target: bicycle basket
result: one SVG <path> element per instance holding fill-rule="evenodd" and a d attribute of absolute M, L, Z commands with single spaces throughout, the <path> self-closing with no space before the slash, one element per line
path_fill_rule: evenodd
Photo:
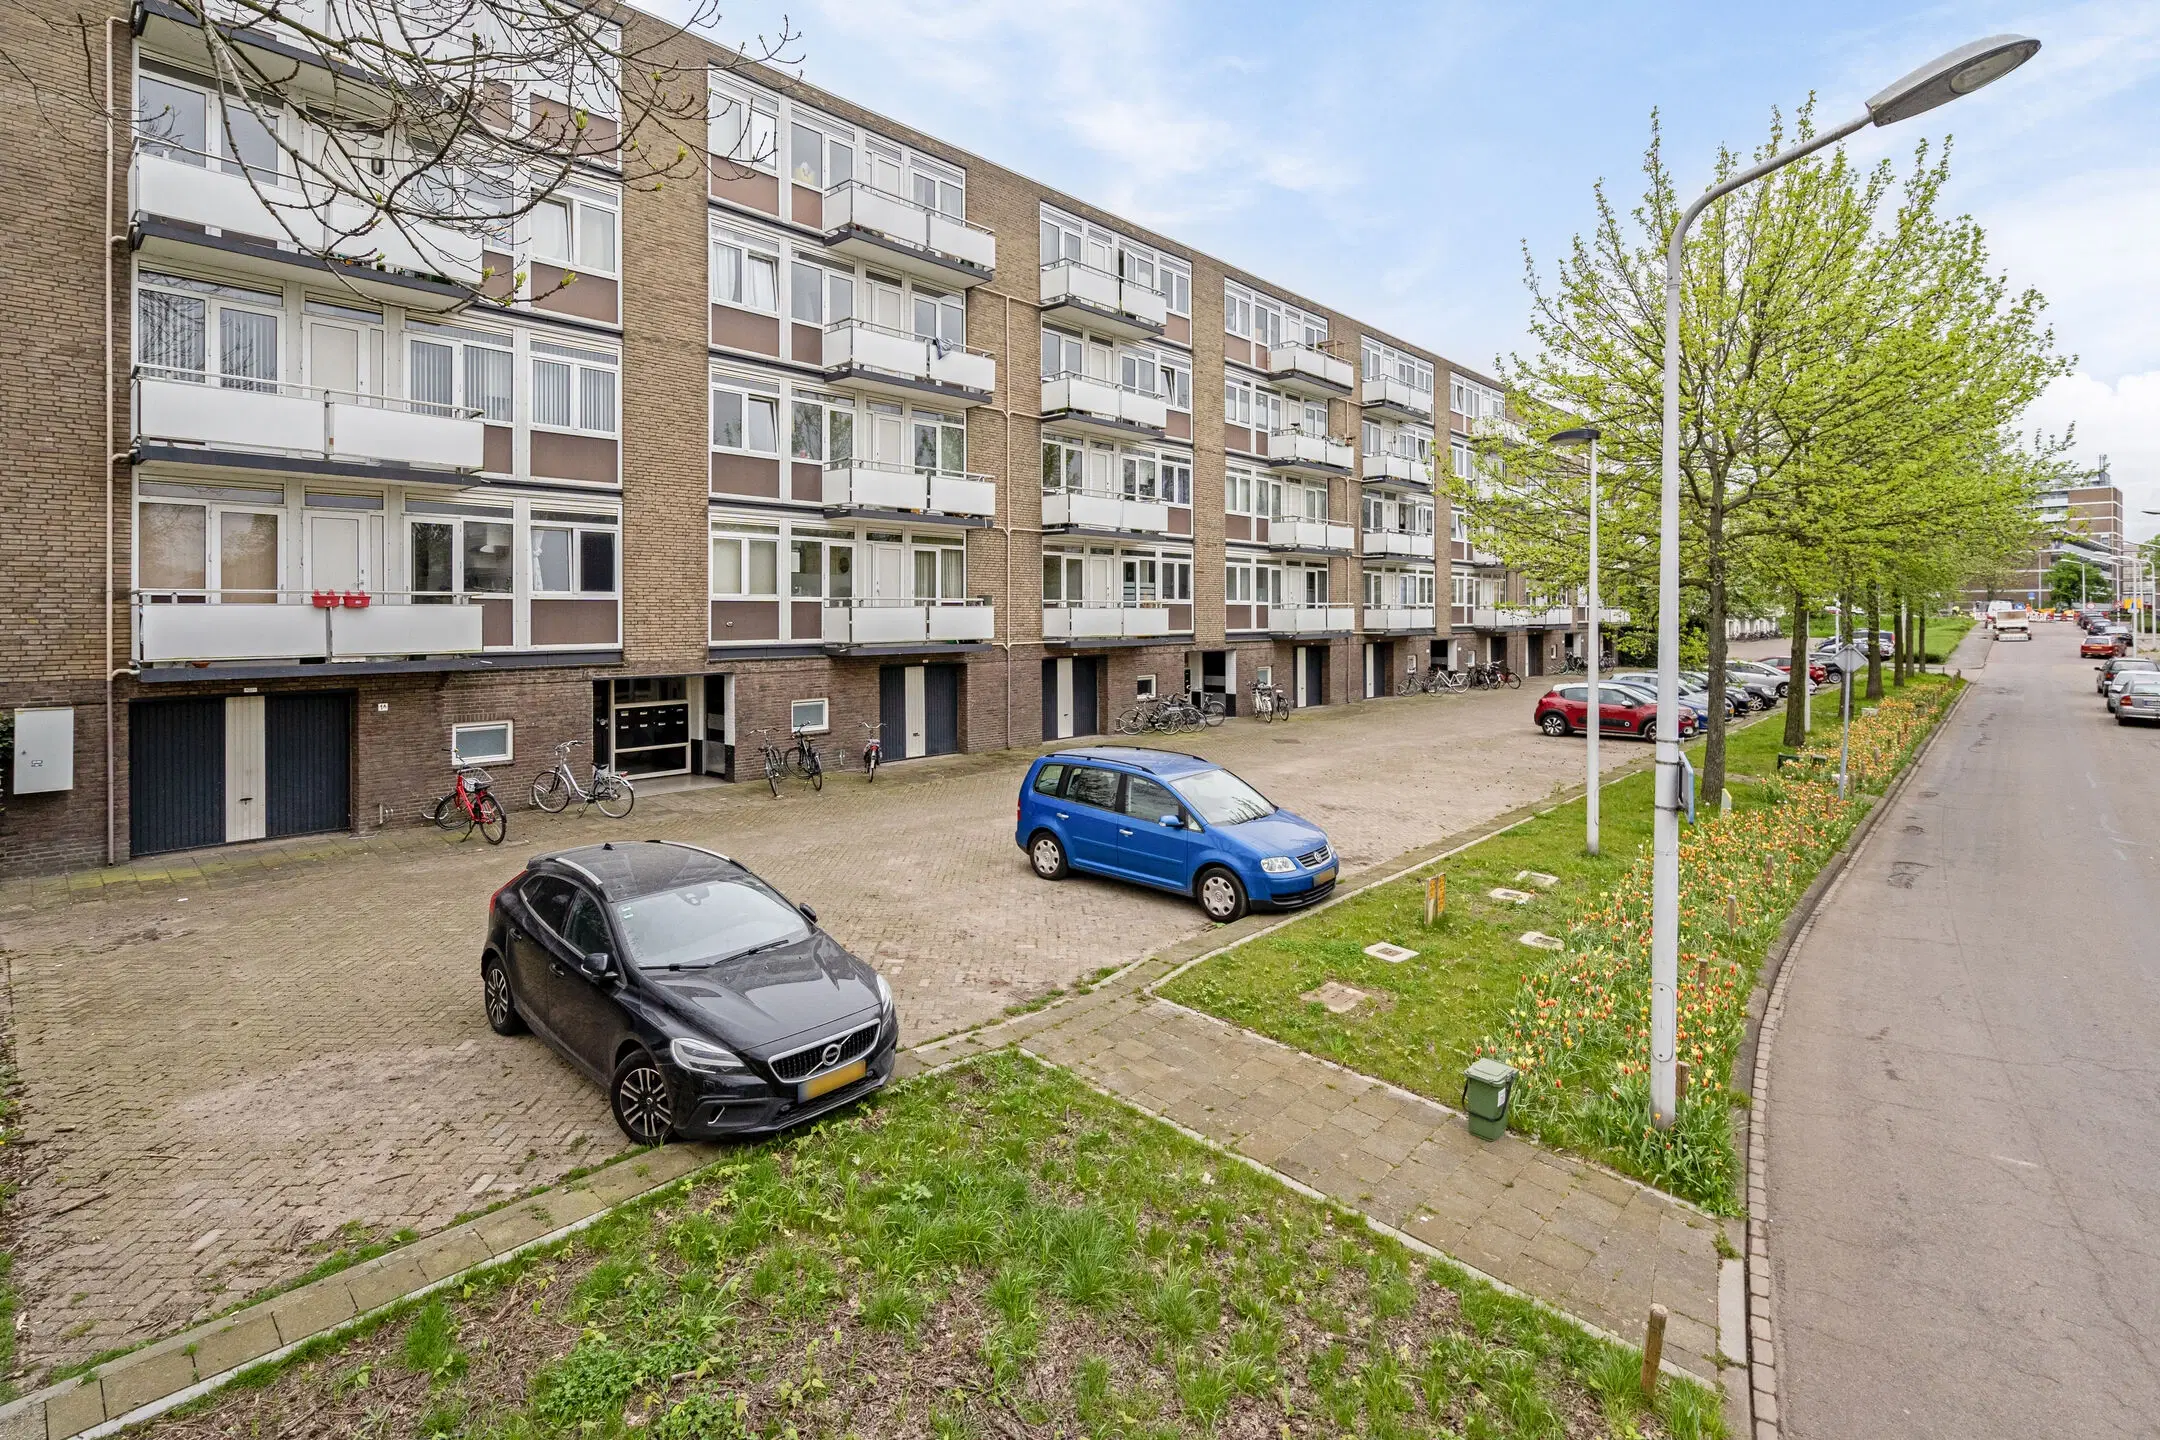
<path fill-rule="evenodd" d="M 477 766 L 468 765 L 459 768 L 459 772 L 467 779 L 468 788 L 492 786 L 492 776 L 485 770 Z"/>

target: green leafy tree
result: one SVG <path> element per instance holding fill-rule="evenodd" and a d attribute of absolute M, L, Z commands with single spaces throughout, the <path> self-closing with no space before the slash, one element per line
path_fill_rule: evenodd
<path fill-rule="evenodd" d="M 2056 561 L 2046 574 L 2044 581 L 2051 605 L 2066 608 L 2086 604 L 2104 604 L 2112 601 L 2113 593 L 2110 578 L 2106 570 L 2089 562 L 2066 556 Z"/>

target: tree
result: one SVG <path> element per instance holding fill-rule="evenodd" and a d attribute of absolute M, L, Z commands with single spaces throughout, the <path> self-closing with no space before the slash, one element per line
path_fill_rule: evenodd
<path fill-rule="evenodd" d="M 82 138 L 110 123 L 134 134 L 137 147 L 243 180 L 286 245 L 304 254 L 363 268 L 391 266 L 441 278 L 501 304 L 530 301 L 575 280 L 574 271 L 544 280 L 501 272 L 484 257 L 507 259 L 514 226 L 569 225 L 568 211 L 536 216 L 585 168 L 635 189 L 704 176 L 712 107 L 704 66 L 685 67 L 670 46 L 678 36 L 716 26 L 715 0 L 698 0 L 688 19 L 676 24 L 563 0 L 173 0 L 149 19 L 190 50 L 201 88 L 146 74 L 138 93 L 106 95 L 100 73 L 108 11 L 45 18 L 82 53 L 84 84 L 62 86 L 12 50 L 0 49 L 0 67 L 27 86 L 54 147 L 102 165 L 103 150 Z M 744 114 L 731 164 L 769 163 L 775 138 L 771 125 Z M 783 21 L 779 34 L 745 44 L 736 63 L 793 63 L 796 35 Z"/>
<path fill-rule="evenodd" d="M 1970 507 L 1991 547 L 2005 517 L 2025 514 L 2033 467 L 2005 462 L 2007 426 L 2067 362 L 2055 355 L 2036 292 L 2014 295 L 1987 269 L 1984 237 L 1973 222 L 1936 214 L 1949 163 L 1922 144 L 1901 182 L 1888 162 L 1860 172 L 1839 149 L 1797 163 L 1708 207 L 1688 239 L 1682 280 L 1680 461 L 1683 611 L 1702 623 L 1712 687 L 1703 787 L 1713 795 L 1723 786 L 1725 617 L 1787 603 L 1799 614 L 1815 596 L 1905 582 L 1902 569 L 1960 530 Z M 1598 184 L 1591 237 L 1578 237 L 1548 282 L 1525 251 L 1534 355 L 1500 363 L 1514 416 L 1534 436 L 1586 422 L 1599 425 L 1612 466 L 1606 497 L 1603 589 L 1637 614 L 1655 611 L 1656 512 L 1661 469 L 1664 247 L 1683 203 L 1664 164 L 1654 115 L 1642 199 L 1624 218 Z M 1495 430 L 1478 439 L 1481 464 L 1453 488 L 1480 543 L 1546 586 L 1579 582 L 1582 482 L 1573 460 Z M 1717 178 L 1786 146 L 1787 126 L 1776 116 L 1754 157 L 1721 151 Z M 1810 105 L 1791 126 L 1802 137 L 1813 129 Z"/>
<path fill-rule="evenodd" d="M 2052 606 L 2059 608 L 2071 608 L 2085 604 L 2106 604 L 2113 600 L 2113 592 L 2108 572 L 2101 567 L 2074 557 L 2066 556 L 2057 560 L 2044 576 L 2044 584 Z"/>

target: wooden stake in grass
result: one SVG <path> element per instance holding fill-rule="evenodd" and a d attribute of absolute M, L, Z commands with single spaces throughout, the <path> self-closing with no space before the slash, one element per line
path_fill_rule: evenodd
<path fill-rule="evenodd" d="M 1740 927 L 1740 917 L 1737 894 L 1729 892 L 1726 898 L 1726 921 L 1729 929 L 1736 930 Z"/>
<path fill-rule="evenodd" d="M 1689 1071 L 1689 1062 L 1680 1059 L 1675 1066 L 1675 1111 L 1685 1108 Z"/>
<path fill-rule="evenodd" d="M 1649 1311 L 1643 1355 L 1641 1389 L 1646 1401 L 1654 1403 L 1660 1367 L 1662 1347 L 1668 1315 L 1667 1308 L 1660 1304 L 1653 1304 Z"/>
<path fill-rule="evenodd" d="M 1424 924 L 1429 927 L 1435 924 L 1444 913 L 1446 904 L 1446 876 L 1442 873 L 1429 877 L 1425 886 L 1425 901 Z"/>

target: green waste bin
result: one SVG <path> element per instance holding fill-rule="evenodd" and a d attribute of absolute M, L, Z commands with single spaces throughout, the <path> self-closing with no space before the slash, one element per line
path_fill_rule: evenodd
<path fill-rule="evenodd" d="M 1495 1140 L 1504 1135 L 1512 1088 L 1518 1073 L 1514 1068 L 1496 1059 L 1485 1057 L 1475 1061 L 1466 1070 L 1461 1103 L 1467 1114 L 1470 1133 L 1482 1139 Z"/>

